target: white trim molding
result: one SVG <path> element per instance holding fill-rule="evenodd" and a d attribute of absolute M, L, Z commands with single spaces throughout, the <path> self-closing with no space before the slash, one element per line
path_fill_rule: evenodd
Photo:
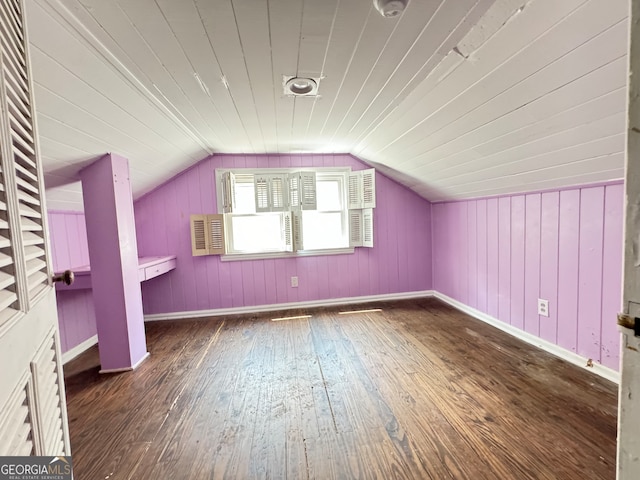
<path fill-rule="evenodd" d="M 87 350 L 98 343 L 98 335 L 94 335 L 86 340 L 67 351 L 62 354 L 61 359 L 63 365 L 74 359 Z"/>
<path fill-rule="evenodd" d="M 321 300 L 275 304 L 243 307 L 238 307 L 204 310 L 145 315 L 145 321 L 155 321 L 200 318 L 218 316 L 256 313 L 304 308 L 309 308 L 333 306 L 399 300 L 432 297 L 434 296 L 434 290 L 425 290 L 423 291 L 407 292 L 366 296 Z"/>
<path fill-rule="evenodd" d="M 612 369 L 597 363 L 593 363 L 593 367 L 587 366 L 588 359 L 571 351 L 512 326 L 478 310 L 460 302 L 439 292 L 435 291 L 434 296 L 439 299 L 457 309 L 473 317 L 505 332 L 531 345 L 541 349 L 558 357 L 583 369 L 598 375 L 616 384 L 620 384 L 620 373 Z"/>
<path fill-rule="evenodd" d="M 125 372 L 134 370 L 144 361 L 150 356 L 150 352 L 146 352 L 146 354 L 135 364 L 129 367 L 120 368 L 112 369 L 101 369 L 99 372 L 100 374 L 117 373 Z"/>

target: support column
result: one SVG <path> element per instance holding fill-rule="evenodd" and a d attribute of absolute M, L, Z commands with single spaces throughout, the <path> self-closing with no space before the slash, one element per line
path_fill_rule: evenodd
<path fill-rule="evenodd" d="M 82 182 L 93 294 L 100 353 L 101 373 L 132 370 L 149 355 L 146 349 L 141 290 L 138 274 L 138 255 L 128 160 L 117 155 L 108 154 L 79 172 Z"/>

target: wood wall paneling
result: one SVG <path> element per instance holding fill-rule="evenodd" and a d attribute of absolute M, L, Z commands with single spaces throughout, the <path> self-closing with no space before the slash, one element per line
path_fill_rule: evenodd
<path fill-rule="evenodd" d="M 560 192 L 559 263 L 558 298 L 558 344 L 567 349 L 577 352 L 578 308 L 578 300 L 579 285 L 578 281 L 579 269 L 580 210 L 580 190 L 568 190 Z"/>
<path fill-rule="evenodd" d="M 477 209 L 476 218 L 476 236 L 477 272 L 477 281 L 476 288 L 478 293 L 477 304 L 478 309 L 486 312 L 488 307 L 488 267 L 487 258 L 488 252 L 487 248 L 488 242 L 487 203 L 487 199 L 481 199 L 476 202 Z"/>
<path fill-rule="evenodd" d="M 89 264 L 88 246 L 83 213 L 76 212 L 50 211 L 48 217 L 50 232 L 51 249 L 54 271 L 60 271 Z M 92 290 L 57 290 L 56 295 L 62 354 L 97 334 L 92 294 Z"/>
<path fill-rule="evenodd" d="M 600 360 L 600 351 L 602 311 L 602 290 L 603 278 L 602 274 L 603 254 L 604 208 L 604 198 L 605 188 L 601 187 L 582 189 L 581 194 L 579 254 L 579 275 L 578 316 L 579 320 L 577 353 L 586 357 Z"/>
<path fill-rule="evenodd" d="M 82 208 L 79 188 L 72 185 L 81 166 L 107 151 L 117 151 L 131 160 L 131 177 L 136 198 L 213 152 L 351 152 L 379 165 L 429 200 L 459 199 L 584 184 L 622 178 L 628 18 L 627 0 L 538 0 L 517 11 L 517 2 L 454 0 L 410 3 L 405 14 L 391 21 L 379 15 L 368 0 L 309 2 L 286 1 L 255 5 L 250 1 L 216 2 L 149 0 L 117 3 L 94 0 L 28 1 L 39 122 L 50 201 L 57 208 Z M 322 76 L 318 98 L 290 98 L 281 92 L 282 75 Z M 497 30 L 476 44 L 466 34 L 485 30 L 497 13 L 506 17 Z"/>
<path fill-rule="evenodd" d="M 498 262 L 499 268 L 499 283 L 498 292 L 499 298 L 498 315 L 498 319 L 509 324 L 511 323 L 511 245 L 510 241 L 511 235 L 511 201 L 510 197 L 502 197 L 498 199 L 499 207 L 499 220 L 498 244 L 499 256 Z"/>
<path fill-rule="evenodd" d="M 611 368 L 617 369 L 619 365 L 620 335 L 615 327 L 617 316 L 622 307 L 621 291 L 618 287 L 618 279 L 622 278 L 623 255 L 620 246 L 623 241 L 624 197 L 623 184 L 608 186 L 605 191 L 604 230 L 602 285 L 601 360 L 602 364 Z"/>
<path fill-rule="evenodd" d="M 375 246 L 371 251 L 357 248 L 355 254 L 262 260 L 223 262 L 216 256 L 192 257 L 190 251 L 188 221 L 190 213 L 212 213 L 216 211 L 214 171 L 217 167 L 234 168 L 318 166 L 350 166 L 357 170 L 366 166 L 349 155 L 273 155 L 265 156 L 243 155 L 216 155 L 205 160 L 149 194 L 135 202 L 139 255 L 159 255 L 169 251 L 178 256 L 177 269 L 168 274 L 142 284 L 145 313 L 149 314 L 248 306 L 423 290 L 432 288 L 431 249 L 431 205 L 407 189 L 382 175 L 377 176 L 378 206 L 375 210 Z M 290 276 L 299 276 L 299 288 L 290 287 Z"/>
<path fill-rule="evenodd" d="M 488 277 L 487 284 L 488 298 L 487 313 L 495 318 L 499 318 L 499 258 L 500 250 L 498 241 L 499 235 L 499 200 L 496 198 L 487 199 L 487 263 Z"/>
<path fill-rule="evenodd" d="M 623 188 L 620 183 L 606 185 L 449 203 L 433 204 L 434 240 L 434 288 L 453 298 L 529 333 L 614 369 L 618 369 L 619 339 L 615 319 L 621 303 L 622 228 Z M 477 292 L 456 288 L 452 282 L 460 269 L 470 279 L 465 285 L 470 289 L 477 288 Z M 549 300 L 549 317 L 539 316 L 537 310 L 537 298 Z M 485 247 L 487 251 L 487 282 L 471 280 L 482 274 Z M 471 214 L 467 216 L 467 222 L 459 223 L 456 212 L 466 205 Z M 467 244 L 461 247 L 451 240 L 458 235 L 468 238 Z M 486 226 L 479 223 L 485 220 L 484 208 L 487 204 Z M 455 224 L 457 228 L 442 227 Z M 488 302 L 484 305 L 485 290 Z M 442 228 L 448 233 L 437 233 Z"/>
<path fill-rule="evenodd" d="M 541 233 L 540 250 L 540 297 L 549 301 L 548 317 L 540 316 L 540 337 L 553 343 L 557 343 L 558 313 L 558 287 L 559 265 L 559 220 L 560 192 L 547 192 L 542 194 L 541 203 L 541 224 L 540 229 Z"/>
<path fill-rule="evenodd" d="M 524 308 L 525 286 L 525 230 L 526 218 L 525 197 L 522 195 L 511 197 L 511 307 L 511 324 L 519 329 L 524 330 Z"/>
<path fill-rule="evenodd" d="M 541 220 L 541 198 L 540 194 L 530 194 L 525 197 L 525 276 L 524 313 L 525 319 L 524 330 L 534 335 L 539 336 L 539 318 L 537 310 L 537 302 L 540 297 L 541 241 L 540 242 L 541 232 L 540 222 Z"/>

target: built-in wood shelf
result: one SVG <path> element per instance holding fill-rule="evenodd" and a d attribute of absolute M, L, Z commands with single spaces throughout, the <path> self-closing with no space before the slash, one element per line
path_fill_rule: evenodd
<path fill-rule="evenodd" d="M 151 279 L 168 272 L 176 268 L 176 255 L 169 256 L 139 257 L 138 262 L 138 277 L 141 282 Z M 55 284 L 57 290 L 67 290 L 92 289 L 91 276 L 91 270 L 89 265 L 70 268 L 75 274 L 75 279 L 73 285 L 66 285 L 61 282 Z"/>

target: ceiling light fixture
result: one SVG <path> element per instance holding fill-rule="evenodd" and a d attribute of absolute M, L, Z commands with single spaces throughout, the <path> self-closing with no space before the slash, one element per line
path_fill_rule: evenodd
<path fill-rule="evenodd" d="M 395 17 L 400 15 L 405 9 L 408 3 L 408 0 L 374 0 L 374 5 L 381 15 L 387 18 Z"/>
<path fill-rule="evenodd" d="M 318 86 L 317 81 L 311 78 L 301 77 L 292 77 L 287 79 L 285 83 L 285 93 L 289 95 L 304 96 L 316 95 Z"/>

